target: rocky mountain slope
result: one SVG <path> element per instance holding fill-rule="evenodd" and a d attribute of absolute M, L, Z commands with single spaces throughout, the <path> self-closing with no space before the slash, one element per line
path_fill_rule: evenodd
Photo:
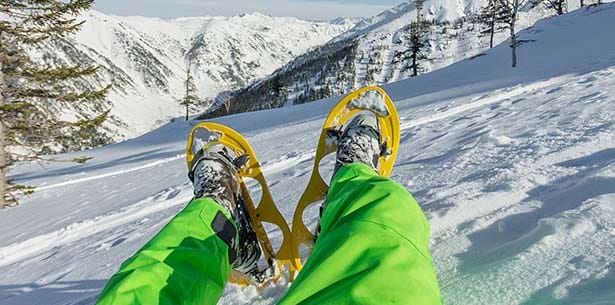
<path fill-rule="evenodd" d="M 278 70 L 269 77 L 235 93 L 232 102 L 234 112 L 241 112 L 279 107 L 291 104 L 303 103 L 341 94 L 355 88 L 371 84 L 383 84 L 411 77 L 411 72 L 408 68 L 408 60 L 404 60 L 400 55 L 409 50 L 410 23 L 417 20 L 417 9 L 416 0 L 403 3 L 374 17 L 362 20 L 352 29 L 326 44 L 300 57 Z M 479 34 L 485 28 L 476 22 L 476 14 L 486 4 L 485 0 L 438 1 L 434 0 L 426 0 L 422 11 L 425 20 L 431 21 L 426 38 L 427 42 L 424 52 L 427 58 L 420 63 L 424 73 L 439 69 L 464 59 L 479 55 L 489 48 L 489 37 Z M 521 11 L 518 23 L 518 31 L 531 26 L 538 20 L 551 16 L 556 12 L 545 8 L 544 4 L 534 1 L 528 1 Z M 508 39 L 508 30 L 499 30 L 494 37 L 496 45 Z M 224 108 L 209 115 L 214 116 L 226 113 Z M 569 3 L 569 10 L 578 8 L 578 3 Z"/>
<path fill-rule="evenodd" d="M 58 105 L 50 111 L 50 115 L 79 117 L 110 108 L 112 117 L 105 126 L 107 132 L 116 140 L 127 139 L 149 131 L 183 112 L 175 101 L 182 96 L 187 69 L 190 69 L 196 81 L 200 96 L 205 100 L 211 100 L 221 92 L 239 89 L 265 76 L 312 48 L 323 44 L 352 27 L 355 23 L 349 19 L 341 19 L 334 22 L 313 22 L 290 18 L 275 18 L 257 13 L 228 17 L 203 17 L 168 20 L 140 17 L 119 17 L 92 11 L 82 16 L 86 22 L 83 28 L 77 35 L 66 40 L 51 41 L 30 52 L 42 65 L 67 64 L 101 65 L 99 77 L 65 84 L 78 89 L 99 87 L 112 83 L 113 87 L 107 101 L 101 104 L 82 107 L 71 105 Z"/>

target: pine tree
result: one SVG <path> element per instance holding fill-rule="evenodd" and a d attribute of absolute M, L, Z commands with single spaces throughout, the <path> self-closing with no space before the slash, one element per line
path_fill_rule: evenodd
<path fill-rule="evenodd" d="M 82 118 L 75 122 L 65 121 L 53 114 L 53 110 L 66 105 L 84 106 L 89 103 L 103 101 L 111 85 L 98 90 L 86 90 L 78 92 L 60 85 L 69 81 L 88 77 L 96 74 L 98 67 L 90 66 L 37 66 L 28 56 L 27 49 L 39 46 L 47 41 L 60 41 L 79 30 L 84 21 L 77 21 L 76 16 L 90 8 L 92 0 L 59 1 L 55 0 L 0 0 L 0 77 L 0 208 L 17 203 L 15 194 L 23 190 L 23 186 L 14 185 L 7 177 L 9 167 L 14 161 L 44 160 L 40 154 L 52 151 L 49 147 L 69 142 L 76 136 L 75 141 L 94 142 L 101 139 L 94 136 L 95 132 L 107 118 L 109 111 L 102 110 L 92 118 Z M 89 158 L 82 157 L 72 160 L 76 162 L 85 162 Z M 27 153 L 17 153 L 15 148 L 25 149 Z"/>
<path fill-rule="evenodd" d="M 282 78 L 278 76 L 273 78 L 270 85 L 271 89 L 270 93 L 274 95 L 277 98 L 286 98 L 287 94 L 287 91 L 285 86 L 281 79 Z"/>
<path fill-rule="evenodd" d="M 566 13 L 567 11 L 567 0 L 544 0 L 545 7 L 549 9 L 552 9 L 556 11 L 557 15 L 562 15 Z"/>
<path fill-rule="evenodd" d="M 424 50 L 428 43 L 429 23 L 424 20 L 423 13 L 423 8 L 424 0 L 417 0 L 416 4 L 417 6 L 417 19 L 415 22 L 411 22 L 410 26 L 409 49 L 405 52 L 404 57 L 409 63 L 406 67 L 406 69 L 410 69 L 412 72 L 411 76 L 413 77 L 417 76 L 425 70 L 421 63 L 428 58 L 424 51 Z"/>
<path fill-rule="evenodd" d="M 421 63 L 422 61 L 427 59 L 427 57 L 423 50 L 425 49 L 426 43 L 425 39 L 423 36 L 422 23 L 418 22 L 411 23 L 410 48 L 410 62 L 407 68 L 412 70 L 411 76 L 413 77 L 417 76 L 425 70 Z"/>
<path fill-rule="evenodd" d="M 201 101 L 197 94 L 197 88 L 194 82 L 194 80 L 191 74 L 190 68 L 188 68 L 186 74 L 186 79 L 184 83 L 185 87 L 185 93 L 183 98 L 179 102 L 180 105 L 185 108 L 185 121 L 189 121 L 189 116 L 191 111 L 198 111 L 198 107 L 201 105 Z"/>
<path fill-rule="evenodd" d="M 328 82 L 324 87 L 321 88 L 321 98 L 325 98 L 329 97 L 333 94 L 332 91 L 331 87 Z"/>

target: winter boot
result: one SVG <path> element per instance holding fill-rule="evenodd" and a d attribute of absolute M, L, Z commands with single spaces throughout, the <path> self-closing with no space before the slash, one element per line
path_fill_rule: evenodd
<path fill-rule="evenodd" d="M 338 138 L 338 144 L 336 162 L 334 174 L 344 165 L 357 162 L 363 163 L 369 166 L 375 170 L 378 168 L 378 160 L 382 153 L 380 128 L 376 117 L 370 113 L 361 112 L 354 117 L 348 124 Z"/>
<path fill-rule="evenodd" d="M 337 151 L 336 162 L 332 179 L 340 168 L 344 165 L 359 162 L 368 165 L 377 172 L 379 158 L 383 152 L 381 145 L 381 137 L 380 128 L 376 116 L 370 113 L 362 112 L 354 117 L 348 124 L 343 131 L 336 130 L 329 132 L 329 136 L 335 138 L 338 144 Z M 320 222 L 316 227 L 314 243 L 320 233 Z M 326 200 L 320 207 L 320 216 L 321 218 L 325 207 Z"/>
<path fill-rule="evenodd" d="M 230 248 L 230 258 L 232 265 L 235 270 L 252 277 L 254 281 L 261 282 L 262 276 L 258 271 L 258 262 L 262 253 L 255 233 L 252 227 L 250 216 L 243 202 L 240 180 L 238 172 L 238 163 L 243 158 L 233 159 L 224 145 L 218 144 L 213 144 L 202 149 L 197 153 L 191 166 L 189 177 L 193 184 L 195 198 L 211 198 L 224 207 L 231 215 L 236 227 L 238 239 L 232 238 Z"/>

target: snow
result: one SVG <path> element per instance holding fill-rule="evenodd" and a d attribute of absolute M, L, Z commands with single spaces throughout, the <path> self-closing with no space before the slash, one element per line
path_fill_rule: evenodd
<path fill-rule="evenodd" d="M 402 126 L 401 145 L 393 177 L 413 193 L 427 214 L 432 230 L 431 246 L 446 304 L 613 304 L 615 277 L 615 137 L 615 41 L 611 40 L 615 21 L 615 4 L 603 4 L 539 22 L 519 35 L 528 42 L 519 47 L 520 68 L 510 69 L 510 50 L 505 43 L 483 55 L 419 77 L 385 86 L 398 107 Z M 192 195 L 183 155 L 190 124 L 178 121 L 126 142 L 78 154 L 64 155 L 66 159 L 84 154 L 95 158 L 86 165 L 62 164 L 19 164 L 13 171 L 13 177 L 23 184 L 38 186 L 37 193 L 22 199 L 21 206 L 0 211 L 0 304 L 93 304 L 109 276 L 182 208 Z M 216 120 L 243 132 L 258 153 L 267 181 L 282 213 L 290 220 L 310 173 L 320 128 L 336 98 L 297 106 L 231 116 Z M 283 281 L 262 291 L 228 285 L 221 304 L 272 304 L 284 294 L 289 284 Z M 314 224 L 318 213 L 303 216 Z M 324 167 L 332 170 L 334 160 L 325 160 Z"/>
<path fill-rule="evenodd" d="M 252 109 L 259 109 L 258 104 L 274 102 L 278 105 L 290 105 L 294 103 L 304 103 L 306 99 L 312 99 L 316 95 L 340 95 L 354 89 L 369 85 L 389 83 L 411 77 L 414 70 L 409 68 L 408 50 L 411 44 L 409 40 L 411 36 L 409 22 L 416 19 L 417 10 L 415 1 L 407 1 L 376 16 L 362 20 L 353 28 L 322 46 L 297 58 L 262 81 L 257 82 L 248 90 L 238 93 L 237 100 L 252 100 Z M 485 0 L 463 0 L 459 1 L 426 1 L 423 13 L 426 19 L 436 22 L 426 29 L 423 52 L 428 59 L 419 60 L 419 75 L 443 68 L 467 58 L 479 57 L 490 48 L 490 36 L 482 33 L 486 28 L 475 20 L 479 9 L 485 4 Z M 531 1 L 521 10 L 515 29 L 519 31 L 531 26 L 537 21 L 555 15 L 554 11 Z M 507 41 L 510 33 L 507 29 L 501 28 L 494 33 L 494 45 Z M 273 79 L 278 79 L 285 84 L 285 93 L 280 96 L 272 88 Z M 260 98 L 253 94 L 260 91 L 266 91 L 274 98 Z M 568 3 L 568 8 L 574 10 L 578 3 Z M 323 66 L 320 72 L 314 66 Z"/>
<path fill-rule="evenodd" d="M 193 143 L 190 152 L 195 155 L 200 149 L 204 147 L 209 143 L 219 141 L 222 136 L 222 134 L 218 132 L 214 131 L 213 132 L 205 128 L 199 128 L 194 132 L 193 137 Z"/>
<path fill-rule="evenodd" d="M 81 30 L 69 39 L 70 48 L 59 45 L 48 46 L 42 54 L 31 52 L 32 57 L 39 58 L 39 62 L 101 65 L 100 76 L 93 84 L 97 89 L 114 83 L 103 109 L 111 108 L 112 119 L 105 122 L 112 138 L 117 141 L 136 137 L 154 129 L 181 115 L 184 111 L 177 102 L 184 94 L 186 70 L 190 69 L 195 80 L 199 96 L 204 100 L 213 99 L 221 93 L 242 88 L 263 77 L 314 47 L 321 45 L 352 27 L 354 23 L 350 19 L 338 24 L 323 22 L 312 22 L 295 18 L 266 16 L 258 13 L 229 17 L 196 17 L 167 20 L 136 16 L 125 17 L 106 14 L 96 11 L 90 11 L 79 17 L 85 22 Z M 61 116 L 73 117 L 83 111 L 78 108 L 65 107 L 59 110 Z"/>
<path fill-rule="evenodd" d="M 384 116 L 388 115 L 388 111 L 385 104 L 384 97 L 380 92 L 371 90 L 373 91 L 368 91 L 362 94 L 357 98 L 353 99 L 350 103 L 351 108 L 352 107 L 371 110 L 380 115 Z"/>

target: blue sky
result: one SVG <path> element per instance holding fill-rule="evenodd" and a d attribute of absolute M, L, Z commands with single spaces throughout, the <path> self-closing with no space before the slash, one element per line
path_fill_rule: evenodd
<path fill-rule="evenodd" d="M 95 0 L 94 9 L 110 14 L 121 15 L 136 15 L 166 18 L 171 18 L 185 16 L 202 16 L 206 15 L 217 16 L 228 16 L 257 11 L 274 16 L 290 16 L 309 19 L 330 19 L 341 16 L 352 17 L 366 17 L 374 15 L 405 1 L 401 0 L 383 0 L 379 1 L 371 0 Z"/>

